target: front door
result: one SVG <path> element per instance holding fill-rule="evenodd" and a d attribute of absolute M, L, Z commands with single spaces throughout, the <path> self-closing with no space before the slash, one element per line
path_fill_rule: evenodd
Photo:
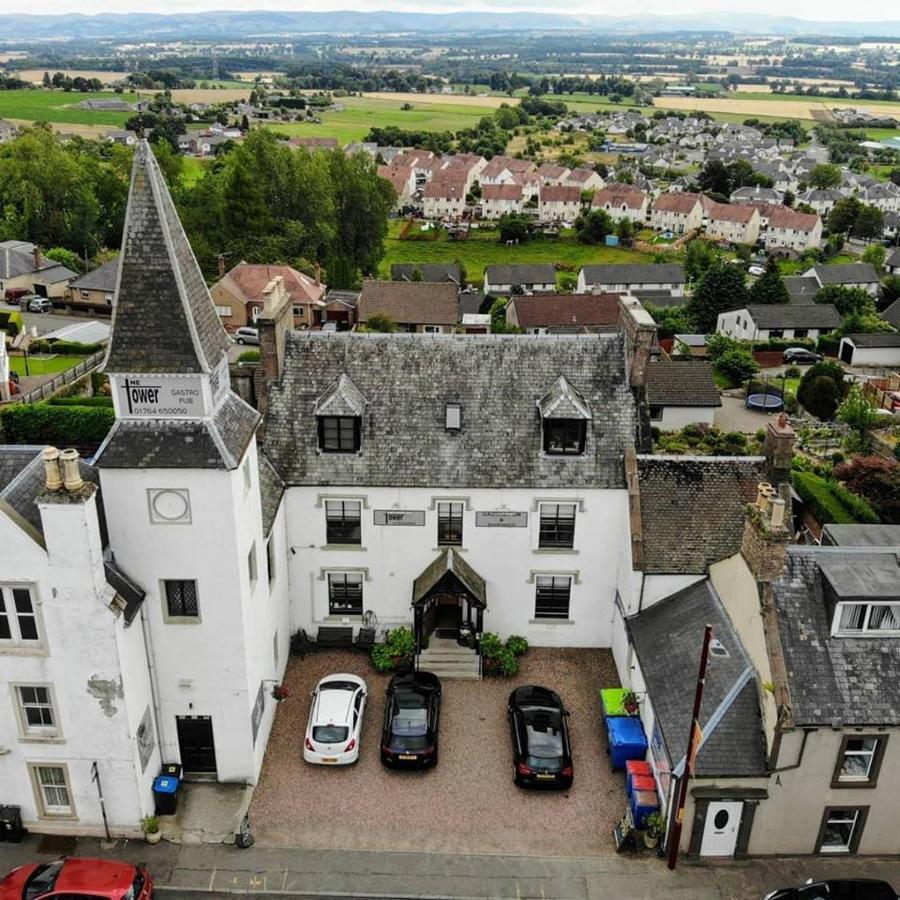
<path fill-rule="evenodd" d="M 703 835 L 700 850 L 700 856 L 723 857 L 732 857 L 735 851 L 739 826 L 741 820 L 743 805 L 743 801 L 711 801 L 708 806 Z"/>
<path fill-rule="evenodd" d="M 181 763 L 184 774 L 215 775 L 217 771 L 212 721 L 210 716 L 185 716 L 176 718 Z"/>

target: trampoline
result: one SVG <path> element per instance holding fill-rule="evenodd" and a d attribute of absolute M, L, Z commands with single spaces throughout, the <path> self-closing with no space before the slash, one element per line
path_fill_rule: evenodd
<path fill-rule="evenodd" d="M 752 409 L 767 412 L 777 411 L 783 408 L 783 398 L 773 393 L 752 393 L 746 399 L 746 407 Z"/>

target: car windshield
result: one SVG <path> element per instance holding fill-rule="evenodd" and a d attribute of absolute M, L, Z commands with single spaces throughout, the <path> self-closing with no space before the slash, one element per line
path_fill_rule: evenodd
<path fill-rule="evenodd" d="M 538 768 L 546 768 L 552 764 L 559 764 L 563 754 L 562 725 L 562 718 L 559 710 L 540 707 L 525 709 L 523 714 L 526 730 L 529 765 Z"/>
<path fill-rule="evenodd" d="M 326 725 L 315 726 L 312 731 L 313 740 L 319 743 L 329 744 L 342 743 L 346 741 L 349 733 L 348 727 L 330 724 Z"/>
<path fill-rule="evenodd" d="M 31 875 L 25 885 L 23 893 L 23 900 L 31 900 L 53 890 L 64 861 L 60 860 L 52 863 L 40 865 Z"/>
<path fill-rule="evenodd" d="M 397 750 L 420 750 L 428 747 L 428 733 L 427 710 L 421 707 L 405 708 L 398 704 L 395 708 L 391 726 L 391 748 Z"/>

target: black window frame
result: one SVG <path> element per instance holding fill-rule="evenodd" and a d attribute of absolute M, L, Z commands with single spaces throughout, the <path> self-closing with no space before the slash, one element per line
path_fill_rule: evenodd
<path fill-rule="evenodd" d="M 534 619 L 568 620 L 570 616 L 572 576 L 566 575 L 548 575 L 535 575 L 535 604 Z"/>
<path fill-rule="evenodd" d="M 329 615 L 363 615 L 363 573 L 351 572 L 329 572 L 327 576 L 328 590 Z"/>
<path fill-rule="evenodd" d="M 545 418 L 543 422 L 543 450 L 545 454 L 557 456 L 576 456 L 584 453 L 586 443 L 587 423 L 585 419 L 563 419 Z M 553 447 L 554 437 L 558 438 L 561 434 L 563 440 L 558 440 L 557 448 Z"/>
<path fill-rule="evenodd" d="M 577 514 L 577 503 L 540 503 L 540 511 L 538 545 L 538 549 L 572 549 L 574 545 L 575 525 Z M 571 515 L 559 515 L 562 507 L 571 508 Z"/>
<path fill-rule="evenodd" d="M 437 538 L 438 547 L 449 546 L 463 546 L 463 531 L 464 503 L 459 501 L 438 501 L 437 506 L 438 513 Z"/>
<path fill-rule="evenodd" d="M 320 451 L 324 453 L 358 453 L 361 446 L 361 421 L 359 416 L 318 416 L 318 442 Z M 336 429 L 333 435 L 329 435 L 329 431 L 332 427 Z M 348 429 L 348 423 L 352 424 Z"/>
<path fill-rule="evenodd" d="M 199 619 L 199 602 L 196 579 L 163 579 L 164 596 L 168 618 Z M 192 590 L 193 596 L 192 600 L 187 596 Z M 189 591 L 185 586 L 191 586 Z M 173 611 L 173 603 L 176 604 Z"/>
<path fill-rule="evenodd" d="M 325 500 L 326 544 L 331 545 L 357 546 L 361 545 L 361 518 L 362 502 L 357 500 Z M 356 507 L 356 516 L 348 515 L 348 509 L 351 505 Z M 332 512 L 340 506 L 340 515 L 332 515 Z"/>

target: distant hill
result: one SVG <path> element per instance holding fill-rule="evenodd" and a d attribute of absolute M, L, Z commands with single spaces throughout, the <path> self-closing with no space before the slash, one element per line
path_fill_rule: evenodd
<path fill-rule="evenodd" d="M 415 13 L 384 11 L 367 12 L 347 11 L 313 12 L 247 11 L 214 11 L 182 14 L 96 14 L 37 15 L 15 14 L 0 15 L 0 33 L 25 41 L 45 39 L 265 37 L 317 33 L 357 35 L 418 32 L 469 33 L 476 30 L 553 31 L 596 31 L 639 34 L 679 32 L 727 32 L 739 34 L 799 36 L 872 37 L 882 40 L 893 35 L 900 41 L 900 20 L 873 22 L 824 22 L 746 12 L 674 15 L 609 16 L 552 14 L 524 12 L 507 13 L 470 11 L 444 14 Z"/>

